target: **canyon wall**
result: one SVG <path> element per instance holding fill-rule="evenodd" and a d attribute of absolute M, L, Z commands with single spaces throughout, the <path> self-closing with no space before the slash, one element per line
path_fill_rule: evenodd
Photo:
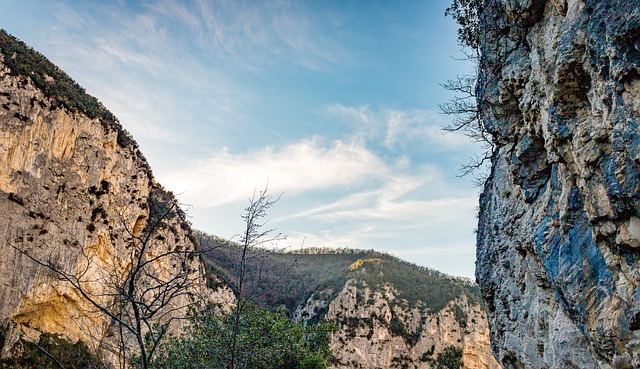
<path fill-rule="evenodd" d="M 205 285 L 204 270 L 198 257 L 184 257 L 197 246 L 186 219 L 173 196 L 155 182 L 148 164 L 132 139 L 109 112 L 48 61 L 2 31 L 0 37 L 0 189 L 0 314 L 4 341 L 3 355 L 21 338 L 35 341 L 42 332 L 59 334 L 71 341 L 82 340 L 95 350 L 109 349 L 113 343 L 113 322 L 92 304 L 56 270 L 76 279 L 84 291 L 105 307 L 114 308 L 118 293 L 112 289 L 126 282 L 117 278 L 126 277 L 143 242 L 146 246 L 145 260 L 157 259 L 146 277 L 167 280 L 186 270 L 190 272 L 189 283 L 168 308 L 186 306 L 198 294 L 221 300 L 232 297 L 228 291 L 210 291 Z M 167 257 L 158 257 L 166 253 L 173 253 Z"/>
<path fill-rule="evenodd" d="M 482 43 L 481 69 L 478 90 L 485 126 L 496 141 L 491 171 L 480 200 L 476 276 L 486 303 L 494 351 L 505 368 L 639 368 L 640 364 L 640 133 L 640 0 L 492 0 L 486 1 L 481 15 Z"/>

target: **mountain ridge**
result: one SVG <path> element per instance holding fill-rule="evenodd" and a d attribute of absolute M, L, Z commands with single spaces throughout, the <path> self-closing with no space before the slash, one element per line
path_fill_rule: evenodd
<path fill-rule="evenodd" d="M 331 346 L 335 352 L 332 367 L 337 369 L 366 368 L 428 368 L 445 361 L 455 366 L 457 361 L 466 368 L 500 368 L 491 352 L 488 333 L 488 324 L 480 301 L 478 285 L 465 278 L 448 276 L 443 273 L 405 261 L 386 253 L 369 250 L 318 248 L 270 251 L 259 248 L 248 250 L 243 290 L 248 291 L 245 296 L 270 309 L 284 308 L 293 319 L 309 324 L 327 320 L 335 323 L 338 329 L 332 337 Z M 209 273 L 221 275 L 233 285 L 233 273 L 241 259 L 241 245 L 197 231 L 200 244 L 206 252 L 204 256 Z"/>

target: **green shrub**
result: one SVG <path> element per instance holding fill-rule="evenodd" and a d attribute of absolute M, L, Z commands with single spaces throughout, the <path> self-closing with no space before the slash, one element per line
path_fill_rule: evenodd
<path fill-rule="evenodd" d="M 193 314 L 191 318 L 191 325 L 183 335 L 170 338 L 161 348 L 151 366 L 154 369 L 226 368 L 230 364 L 231 356 L 235 358 L 236 368 L 267 369 L 324 369 L 328 367 L 330 335 L 335 329 L 327 323 L 306 327 L 292 321 L 281 312 L 272 312 L 258 308 L 255 304 L 246 303 L 241 311 L 237 334 L 233 331 L 235 309 L 226 314 L 217 312 L 217 309 L 212 307 Z M 234 334 L 237 346 L 233 347 Z"/>
<path fill-rule="evenodd" d="M 439 353 L 438 353 L 435 364 L 436 364 L 435 369 L 458 369 L 462 368 L 462 349 L 454 346 L 449 346 Z"/>

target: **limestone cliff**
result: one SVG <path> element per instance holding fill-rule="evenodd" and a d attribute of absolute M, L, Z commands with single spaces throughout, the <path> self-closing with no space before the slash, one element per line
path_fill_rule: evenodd
<path fill-rule="evenodd" d="M 485 0 L 481 20 L 483 35 L 481 72 L 478 90 L 486 127 L 493 135 L 497 144 L 492 160 L 491 173 L 481 196 L 476 275 L 486 302 L 494 350 L 505 368 L 640 368 L 640 145 L 640 1 L 634 0 Z"/>
<path fill-rule="evenodd" d="M 432 313 L 415 307 L 411 309 L 406 302 L 396 297 L 397 292 L 390 285 L 382 291 L 376 291 L 354 280 L 350 280 L 336 298 L 330 302 L 326 318 L 337 323 L 338 330 L 332 338 L 331 346 L 335 356 L 332 368 L 432 368 L 447 348 L 452 347 L 461 350 L 463 368 L 474 369 L 496 369 L 500 367 L 491 353 L 487 321 L 483 310 L 478 303 L 471 303 L 463 296 L 451 302 L 440 311 Z"/>
<path fill-rule="evenodd" d="M 103 299 L 113 298 L 113 294 L 105 290 L 114 278 L 130 268 L 133 240 L 153 228 L 147 251 L 149 259 L 169 250 L 195 250 L 196 242 L 181 210 L 173 207 L 176 200 L 156 183 L 146 161 L 131 138 L 104 107 L 43 57 L 0 30 L 0 215 L 0 318 L 9 329 L 4 347 L 5 354 L 20 335 L 33 339 L 41 332 L 59 333 L 73 341 L 81 339 L 95 349 L 108 344 L 111 322 L 57 274 L 34 261 L 46 263 L 73 275 L 81 275 L 84 289 Z M 194 271 L 189 293 L 212 293 L 204 286 L 203 269 L 199 259 L 162 258 L 154 267 L 154 277 L 164 278 L 186 269 Z M 167 209 L 160 226 L 153 225 Z M 101 300 L 107 307 L 110 301 Z"/>
<path fill-rule="evenodd" d="M 402 298 L 402 293 L 390 283 L 376 286 L 368 285 L 367 280 L 371 280 L 366 274 L 386 272 L 382 265 L 372 267 L 359 259 L 352 266 L 356 266 L 358 273 L 346 282 L 344 286 L 337 294 L 330 289 L 316 291 L 304 304 L 299 305 L 294 317 L 301 320 L 312 320 L 325 311 L 324 318 L 335 323 L 338 328 L 331 341 L 334 358 L 332 365 L 334 369 L 418 368 L 429 369 L 445 363 L 452 365 L 455 361 L 447 353 L 456 352 L 463 369 L 500 369 L 499 365 L 491 352 L 488 327 L 484 310 L 478 301 L 471 299 L 464 292 L 434 311 L 421 301 L 410 302 Z M 441 287 L 435 284 L 431 286 L 421 286 L 425 289 Z M 375 263 L 385 263 L 381 260 Z"/>

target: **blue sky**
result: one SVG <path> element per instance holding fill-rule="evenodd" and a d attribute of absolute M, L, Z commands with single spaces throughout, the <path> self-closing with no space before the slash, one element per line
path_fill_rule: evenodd
<path fill-rule="evenodd" d="M 289 247 L 325 246 L 376 249 L 454 275 L 473 277 L 477 195 L 471 178 L 458 178 L 459 166 L 480 149 L 458 134 L 443 135 L 441 129 L 451 118 L 438 113 L 438 106 L 452 96 L 438 84 L 472 70 L 473 65 L 453 59 L 462 56 L 456 41 L 456 24 L 442 15 L 450 0 L 392 1 L 295 1 L 169 0 L 143 1 L 1 0 L 0 26 L 44 54 L 106 105 L 138 141 L 158 180 L 186 203 L 194 227 L 227 238 L 242 231 L 241 214 L 254 189 L 269 185 L 271 194 L 284 194 L 269 216 L 269 225 L 288 236 Z"/>

